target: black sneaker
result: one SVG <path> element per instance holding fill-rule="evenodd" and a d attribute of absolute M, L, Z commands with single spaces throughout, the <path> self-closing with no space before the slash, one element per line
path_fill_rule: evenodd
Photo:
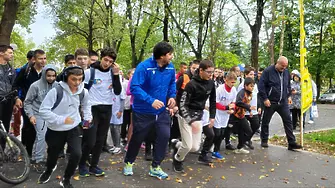
<path fill-rule="evenodd" d="M 44 184 L 48 182 L 49 181 L 52 174 L 56 169 L 57 167 L 57 165 L 50 171 L 45 170 L 40 176 L 37 183 L 40 184 Z"/>
<path fill-rule="evenodd" d="M 289 144 L 288 146 L 288 150 L 291 150 L 292 151 L 296 149 L 302 149 L 302 146 L 296 143 L 292 143 L 294 144 Z"/>
<path fill-rule="evenodd" d="M 70 182 L 70 180 L 68 179 L 64 179 L 60 182 L 60 186 L 64 188 L 74 188 Z"/>
<path fill-rule="evenodd" d="M 252 145 L 252 141 L 247 141 L 245 144 L 249 149 L 254 150 L 254 146 Z"/>
<path fill-rule="evenodd" d="M 65 158 L 65 154 L 66 153 L 62 152 L 58 155 L 58 158 L 64 159 Z"/>
<path fill-rule="evenodd" d="M 269 146 L 267 142 L 261 142 L 261 147 L 268 148 Z"/>
<path fill-rule="evenodd" d="M 229 150 L 235 150 L 236 149 L 232 144 L 228 144 L 227 146 L 226 144 L 226 149 Z"/>
<path fill-rule="evenodd" d="M 203 153 L 204 154 L 199 155 L 198 159 L 198 163 L 205 164 L 207 165 L 212 162 L 212 160 L 209 156 L 208 158 L 208 155 Z"/>
<path fill-rule="evenodd" d="M 173 156 L 173 168 L 175 172 L 180 173 L 184 173 L 185 172 L 183 166 L 183 162 L 179 161 L 175 159 L 175 156 Z"/>

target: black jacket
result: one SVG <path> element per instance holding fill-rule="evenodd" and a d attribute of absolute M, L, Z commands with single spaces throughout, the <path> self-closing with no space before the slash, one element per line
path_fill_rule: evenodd
<path fill-rule="evenodd" d="M 179 114 L 190 124 L 195 121 L 200 121 L 202 117 L 206 102 L 209 96 L 210 104 L 209 110 L 210 112 L 210 118 L 213 119 L 215 118 L 216 108 L 216 93 L 215 86 L 213 80 L 205 80 L 201 79 L 199 75 L 197 73 L 192 79 L 186 86 L 185 89 L 182 94 L 180 102 L 180 107 Z"/>
<path fill-rule="evenodd" d="M 262 101 L 269 99 L 271 103 L 278 103 L 287 102 L 288 97 L 291 95 L 291 91 L 290 78 L 289 72 L 287 69 L 285 70 L 281 73 L 276 70 L 274 65 L 273 65 L 271 66 L 270 66 L 264 70 L 262 75 L 258 84 L 259 94 Z M 281 82 L 282 84 L 282 89 L 281 86 Z"/>
<path fill-rule="evenodd" d="M 34 67 L 34 64 L 30 65 L 28 65 L 23 67 L 20 71 L 15 80 L 13 86 L 13 90 L 18 90 L 20 89 L 22 93 L 20 98 L 22 101 L 24 100 L 29 89 L 31 85 L 31 84 L 40 79 L 42 71 L 39 74 Z"/>

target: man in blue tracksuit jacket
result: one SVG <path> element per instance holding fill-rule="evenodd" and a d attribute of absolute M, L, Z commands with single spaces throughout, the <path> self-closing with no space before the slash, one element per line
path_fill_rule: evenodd
<path fill-rule="evenodd" d="M 124 161 L 126 164 L 123 171 L 124 175 L 129 176 L 133 174 L 132 166 L 138 154 L 141 144 L 145 139 L 150 131 L 150 130 L 155 129 L 156 133 L 156 137 L 154 153 L 152 164 L 150 168 L 149 175 L 163 180 L 169 176 L 160 168 L 160 164 L 163 160 L 170 135 L 170 116 L 167 108 L 172 109 L 175 105 L 176 88 L 175 79 L 175 68 L 170 62 L 173 57 L 173 48 L 168 42 L 161 42 L 156 44 L 153 50 L 153 57 L 149 58 L 138 65 L 133 76 L 130 88 L 131 92 L 134 97 L 133 106 L 133 134 L 128 146 L 128 149 Z"/>
<path fill-rule="evenodd" d="M 265 107 L 262 121 L 261 130 L 261 147 L 268 147 L 269 128 L 269 124 L 272 117 L 276 111 L 281 117 L 283 122 L 286 135 L 288 142 L 288 149 L 291 150 L 297 149 L 301 149 L 302 147 L 296 143 L 295 137 L 293 133 L 293 129 L 292 122 L 289 109 L 288 104 L 293 102 L 292 101 L 290 96 L 291 94 L 290 75 L 287 69 L 288 63 L 288 59 L 282 55 L 277 61 L 275 65 L 270 66 L 264 70 L 259 82 L 258 87 L 261 100 L 264 102 Z"/>
<path fill-rule="evenodd" d="M 175 105 L 176 90 L 175 75 L 175 68 L 170 62 L 173 57 L 173 48 L 168 42 L 160 42 L 153 48 L 153 57 L 149 58 L 138 65 L 132 78 L 130 89 L 133 96 L 134 94 L 133 111 L 133 134 L 128 146 L 127 153 L 124 160 L 126 164 L 123 170 L 124 175 L 128 176 L 133 175 L 133 171 L 132 167 L 140 148 L 141 144 L 145 139 L 150 131 L 150 130 L 155 129 L 157 135 L 154 148 L 154 158 L 148 174 L 163 180 L 169 176 L 160 168 L 160 164 L 163 160 L 170 135 L 170 116 L 167 108 L 173 108 Z"/>

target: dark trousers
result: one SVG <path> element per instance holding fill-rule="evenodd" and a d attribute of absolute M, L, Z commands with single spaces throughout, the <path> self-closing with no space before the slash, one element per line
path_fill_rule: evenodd
<path fill-rule="evenodd" d="M 79 164 L 81 166 L 86 165 L 86 161 L 88 161 L 90 153 L 96 142 L 96 140 L 97 126 L 93 126 L 89 129 L 83 129 L 82 147 L 82 155 Z"/>
<path fill-rule="evenodd" d="M 29 156 L 32 156 L 32 152 L 34 143 L 35 141 L 36 135 L 36 131 L 34 125 L 32 124 L 31 123 L 28 116 L 26 114 L 22 108 L 23 123 L 22 132 L 22 142 L 25 146 Z"/>
<path fill-rule="evenodd" d="M 301 117 L 301 109 L 291 109 L 292 119 L 292 125 L 294 130 L 295 130 L 298 123 L 298 119 L 299 121 Z M 303 117 L 303 127 L 305 124 L 305 114 Z"/>
<path fill-rule="evenodd" d="M 131 109 L 127 109 L 129 110 L 124 110 L 123 115 L 123 123 L 121 129 L 121 139 L 125 139 L 127 134 L 127 130 L 130 124 L 131 118 Z"/>
<path fill-rule="evenodd" d="M 214 133 L 213 126 L 211 129 L 208 125 L 203 127 L 203 132 L 206 137 L 205 138 L 203 145 L 202 152 L 200 152 L 204 155 L 207 154 L 210 150 L 211 147 L 213 143 L 214 137 L 215 136 Z"/>
<path fill-rule="evenodd" d="M 0 102 L 0 119 L 2 122 L 7 132 L 9 132 L 10 123 L 12 115 L 13 109 L 13 100 L 9 99 L 11 100 L 5 100 L 7 101 Z M 4 148 L 5 144 L 5 140 L 3 137 L 0 142 L 2 147 Z"/>
<path fill-rule="evenodd" d="M 169 114 L 167 111 L 163 111 L 161 114 L 157 115 L 148 114 L 144 114 L 136 112 L 133 112 L 133 134 L 128 146 L 128 149 L 124 161 L 126 163 L 130 162 L 130 164 L 134 162 L 139 151 L 140 147 L 142 143 L 148 135 L 151 130 L 154 129 L 156 130 L 156 137 L 155 141 L 153 157 L 152 166 L 157 167 L 162 162 L 165 157 L 166 148 L 170 137 L 170 125 L 171 119 Z"/>
<path fill-rule="evenodd" d="M 93 124 L 94 125 L 90 128 L 92 129 L 85 130 L 83 137 L 84 142 L 83 143 L 83 155 L 80 161 L 80 165 L 83 165 L 88 159 L 90 151 L 92 151 L 92 154 L 91 167 L 96 167 L 98 164 L 104 143 L 105 143 L 110 124 L 110 121 L 112 113 L 112 105 L 98 105 L 96 106 L 92 106 Z"/>
<path fill-rule="evenodd" d="M 253 134 L 253 132 L 246 117 L 245 117 L 241 119 L 236 117 L 237 116 L 231 115 L 230 118 L 229 123 L 233 124 L 236 129 L 238 133 L 238 142 L 237 149 L 239 149 L 243 148 L 246 142 L 250 140 Z"/>
<path fill-rule="evenodd" d="M 231 144 L 230 141 L 230 137 L 233 131 L 233 127 L 229 127 L 229 125 L 225 128 L 223 138 L 225 139 L 225 143 L 226 147 L 227 145 Z"/>
<path fill-rule="evenodd" d="M 54 167 L 56 166 L 58 158 L 59 153 L 64 149 L 65 143 L 68 145 L 70 154 L 69 157 L 67 166 L 65 170 L 64 177 L 66 179 L 70 179 L 73 175 L 74 174 L 79 161 L 81 156 L 81 135 L 82 137 L 81 130 L 82 132 L 81 127 L 78 126 L 68 131 L 54 131 L 50 129 L 47 130 L 45 138 L 46 138 L 46 142 L 48 146 L 47 155 L 46 171 L 51 172 Z"/>
<path fill-rule="evenodd" d="M 292 144 L 296 142 L 295 135 L 294 137 L 293 130 L 292 121 L 290 115 L 290 111 L 287 102 L 284 102 L 280 104 L 274 103 L 269 107 L 265 107 L 261 126 L 261 140 L 262 142 L 266 142 L 268 141 L 269 133 L 269 126 L 270 120 L 271 120 L 274 113 L 276 112 L 281 116 L 283 123 L 287 139 L 289 144 Z"/>
<path fill-rule="evenodd" d="M 170 140 L 175 139 L 179 139 L 181 136 L 179 127 L 178 118 L 179 117 L 173 116 L 172 120 L 173 118 L 173 120 L 171 128 L 171 131 Z"/>
<path fill-rule="evenodd" d="M 259 116 L 256 114 L 251 117 L 248 115 L 246 117 L 247 120 L 249 121 L 252 132 L 251 139 L 252 137 L 256 132 L 259 128 L 260 127 L 259 120 Z"/>
<path fill-rule="evenodd" d="M 213 141 L 214 145 L 214 152 L 219 152 L 220 150 L 222 141 L 225 137 L 225 132 L 226 128 L 217 128 L 213 127 L 214 137 Z"/>
<path fill-rule="evenodd" d="M 155 150 L 154 145 L 156 138 L 155 126 L 154 128 L 150 130 L 148 135 L 145 140 L 145 153 L 150 154 L 151 154 L 151 146 L 153 146 L 153 150 L 154 148 Z"/>

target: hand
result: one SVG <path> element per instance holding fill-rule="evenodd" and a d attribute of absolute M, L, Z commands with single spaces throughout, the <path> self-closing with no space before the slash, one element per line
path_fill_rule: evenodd
<path fill-rule="evenodd" d="M 173 109 L 176 104 L 175 99 L 174 98 L 170 98 L 168 101 L 168 104 L 167 104 L 170 109 Z"/>
<path fill-rule="evenodd" d="M 210 125 L 209 123 L 208 127 L 211 128 L 215 125 L 214 124 L 215 119 L 210 119 Z"/>
<path fill-rule="evenodd" d="M 73 124 L 74 122 L 74 120 L 70 117 L 68 117 L 66 118 L 64 123 L 67 124 Z"/>
<path fill-rule="evenodd" d="M 18 98 L 17 97 L 15 104 L 16 107 L 18 108 L 22 108 L 22 101 Z"/>
<path fill-rule="evenodd" d="M 198 122 L 193 122 L 191 125 L 192 129 L 192 133 L 194 134 L 198 134 L 200 132 L 201 128 L 202 125 Z"/>
<path fill-rule="evenodd" d="M 120 119 L 123 113 L 124 112 L 119 111 L 119 113 L 118 111 L 116 115 L 118 119 Z"/>
<path fill-rule="evenodd" d="M 253 110 L 257 110 L 257 107 L 255 106 L 251 106 L 251 108 L 249 109 Z"/>
<path fill-rule="evenodd" d="M 313 98 L 313 102 L 316 102 L 316 98 Z"/>
<path fill-rule="evenodd" d="M 17 107 L 17 106 L 14 105 L 13 108 L 13 114 L 17 114 L 19 110 Z"/>
<path fill-rule="evenodd" d="M 262 110 L 261 108 L 258 108 L 258 114 L 261 114 Z"/>
<path fill-rule="evenodd" d="M 89 129 L 91 124 L 91 120 L 87 121 L 84 121 L 83 123 L 83 124 L 82 128 L 85 129 Z M 84 123 L 84 122 L 88 122 L 86 123 Z"/>
<path fill-rule="evenodd" d="M 227 113 L 229 114 L 233 114 L 234 112 L 234 110 L 228 110 Z"/>
<path fill-rule="evenodd" d="M 116 63 L 114 63 L 110 66 L 112 67 L 113 75 L 119 75 L 120 71 L 120 66 Z"/>
<path fill-rule="evenodd" d="M 292 104 L 292 100 L 290 96 L 288 99 L 288 104 Z"/>
<path fill-rule="evenodd" d="M 252 111 L 251 113 L 250 111 L 250 117 L 254 116 L 253 115 Z"/>
<path fill-rule="evenodd" d="M 164 105 L 164 103 L 156 99 L 155 99 L 153 103 L 152 102 L 152 107 L 157 110 L 163 107 Z"/>
<path fill-rule="evenodd" d="M 229 109 L 234 109 L 235 107 L 235 103 L 231 103 L 227 106 L 229 106 Z"/>
<path fill-rule="evenodd" d="M 35 125 L 36 125 L 36 119 L 33 115 L 32 117 L 29 118 L 31 119 L 29 119 L 32 124 Z"/>
<path fill-rule="evenodd" d="M 271 105 L 271 101 L 270 103 L 269 99 L 268 99 L 264 101 L 264 105 L 267 107 L 270 107 Z"/>
<path fill-rule="evenodd" d="M 292 92 L 290 93 L 295 94 L 298 92 L 296 90 L 292 89 Z"/>

